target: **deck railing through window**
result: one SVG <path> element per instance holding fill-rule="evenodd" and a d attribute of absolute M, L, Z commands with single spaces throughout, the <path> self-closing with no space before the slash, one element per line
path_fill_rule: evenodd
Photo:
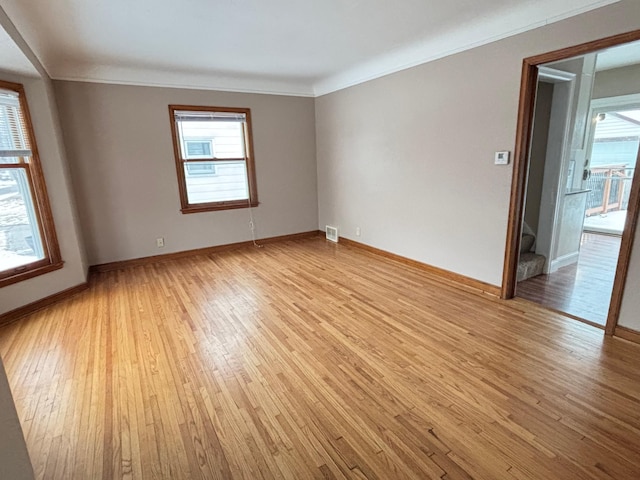
<path fill-rule="evenodd" d="M 588 195 L 586 215 L 589 216 L 599 214 L 603 214 L 612 211 L 627 209 L 634 168 L 629 168 L 625 165 L 606 165 L 592 168 L 590 177 L 587 181 L 587 187 L 590 191 Z"/>

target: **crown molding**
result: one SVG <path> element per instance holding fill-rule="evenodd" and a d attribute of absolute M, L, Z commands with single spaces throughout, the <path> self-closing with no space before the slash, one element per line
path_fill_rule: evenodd
<path fill-rule="evenodd" d="M 51 78 L 58 80 L 108 84 L 173 88 L 222 91 L 227 92 L 309 97 L 314 97 L 312 84 L 287 80 L 256 77 L 247 77 L 209 73 L 194 73 L 164 70 L 102 65 L 91 65 L 71 66 L 67 65 L 62 68 L 52 69 Z"/>
<path fill-rule="evenodd" d="M 423 64 L 500 40 L 618 2 L 621 0 L 602 0 L 594 1 L 580 7 L 558 11 L 557 0 L 543 0 L 487 18 L 480 18 L 474 23 L 463 25 L 445 35 L 424 40 L 377 57 L 369 61 L 358 64 L 344 71 L 316 82 L 314 86 L 314 95 L 318 97 Z"/>
<path fill-rule="evenodd" d="M 553 23 L 615 3 L 621 0 L 594 0 L 575 8 L 576 0 L 564 0 L 564 4 L 556 0 L 538 0 L 493 16 L 481 17 L 472 23 L 463 24 L 444 35 L 423 40 L 365 61 L 337 74 L 322 79 L 314 83 L 310 81 L 226 74 L 188 72 L 164 69 L 155 69 L 110 65 L 62 65 L 54 69 L 48 69 L 52 79 L 59 80 L 125 85 L 210 90 L 232 92 L 307 97 L 318 97 L 487 44 Z"/>

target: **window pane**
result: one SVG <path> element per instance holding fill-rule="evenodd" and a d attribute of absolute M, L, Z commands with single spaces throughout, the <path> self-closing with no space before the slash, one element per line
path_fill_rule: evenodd
<path fill-rule="evenodd" d="M 617 112 L 613 111 L 605 114 L 603 120 L 596 123 L 591 159 L 590 163 L 591 167 L 598 167 L 614 165 L 625 165 L 631 168 L 635 167 L 640 136 L 640 110 L 630 110 Z"/>
<path fill-rule="evenodd" d="M 186 147 L 186 159 L 197 158 L 210 158 L 214 155 L 212 155 L 211 141 L 185 141 Z"/>
<path fill-rule="evenodd" d="M 217 158 L 244 158 L 244 143 L 243 122 L 221 121 L 180 121 L 180 125 L 181 137 L 183 141 L 183 158 L 189 159 L 202 154 L 191 154 L 191 149 L 196 147 L 199 143 L 200 148 L 211 148 L 213 145 L 213 156 Z M 208 147 L 202 147 L 206 143 Z M 207 156 L 211 156 L 210 150 Z"/>
<path fill-rule="evenodd" d="M 11 269 L 45 258 L 40 236 L 31 193 L 25 169 L 16 169 L 0 168 L 0 271 Z"/>
<path fill-rule="evenodd" d="M 227 161 L 223 162 L 202 162 L 184 163 L 188 202 L 192 204 L 242 200 L 248 200 L 247 178 L 246 165 L 244 161 Z"/>
<path fill-rule="evenodd" d="M 195 175 L 216 175 L 216 165 L 212 162 L 201 162 L 195 163 L 186 163 L 186 175 L 190 176 Z"/>

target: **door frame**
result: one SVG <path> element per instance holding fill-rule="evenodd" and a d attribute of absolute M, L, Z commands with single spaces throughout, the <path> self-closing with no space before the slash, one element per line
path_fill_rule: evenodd
<path fill-rule="evenodd" d="M 538 77 L 538 66 L 546 63 L 563 60 L 576 56 L 595 52 L 599 50 L 634 41 L 640 40 L 640 30 L 632 31 L 526 58 L 523 60 L 512 179 L 503 275 L 501 293 L 501 298 L 508 299 L 515 297 L 517 270 L 523 220 L 525 194 L 529 165 L 529 154 L 531 145 L 533 118 Z M 640 175 L 635 175 L 632 184 L 627 219 L 622 237 L 619 256 L 605 331 L 607 335 L 612 335 L 617 325 L 628 270 L 628 266 L 637 224 L 640 199 Z"/>
<path fill-rule="evenodd" d="M 552 204 L 540 205 L 538 229 L 536 233 L 536 253 L 544 254 L 546 258 L 543 273 L 550 273 L 552 268 L 558 241 L 558 224 L 565 192 L 566 172 L 571 150 L 570 139 L 570 132 L 574 127 L 570 120 L 575 98 L 576 74 L 553 69 L 548 67 L 539 67 L 536 85 L 536 93 L 540 82 L 548 79 L 555 80 L 552 104 L 552 113 L 549 125 L 549 137 L 547 141 L 541 197 L 553 198 Z M 558 130 L 560 134 L 559 148 L 550 149 L 551 131 L 554 120 L 553 115 L 560 94 L 563 101 L 561 119 Z M 546 228 L 540 229 L 540 221 L 544 224 Z M 558 159 L 553 166 L 553 158 Z M 565 91 L 559 91 L 560 87 Z"/>

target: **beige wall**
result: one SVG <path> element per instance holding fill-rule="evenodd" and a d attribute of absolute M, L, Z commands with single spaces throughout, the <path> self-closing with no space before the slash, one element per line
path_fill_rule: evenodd
<path fill-rule="evenodd" d="M 82 243 L 75 211 L 75 207 L 65 155 L 64 146 L 61 140 L 56 105 L 48 80 L 18 76 L 6 73 L 0 73 L 1 79 L 24 84 L 48 192 L 64 265 L 62 269 L 5 287 L 0 290 L 0 313 L 6 312 L 82 283 L 86 281 L 86 268 Z"/>
<path fill-rule="evenodd" d="M 180 215 L 166 104 L 172 103 L 247 106 L 253 109 L 260 205 L 255 212 L 259 237 L 307 231 L 329 223 L 341 226 L 341 235 L 355 239 L 355 227 L 362 227 L 362 242 L 497 285 L 501 277 L 511 174 L 511 167 L 493 166 L 494 150 L 513 149 L 521 62 L 523 57 L 640 27 L 640 3 L 627 0 L 608 7 L 316 99 L 316 129 L 314 133 L 314 101 L 306 98 L 63 82 L 55 82 L 73 174 L 89 260 L 93 264 L 250 239 L 247 210 Z M 56 112 L 45 80 L 25 80 L 66 268 L 0 290 L 0 314 L 84 281 L 83 249 L 75 218 L 63 146 L 58 137 Z M 314 134 L 318 134 L 317 169 L 319 188 L 316 197 Z M 157 250 L 154 238 L 165 236 L 166 248 Z"/>
<path fill-rule="evenodd" d="M 614 34 L 640 28 L 640 2 L 624 0 L 619 3 L 576 17 L 321 97 L 316 100 L 319 225 L 334 224 L 340 227 L 342 236 L 355 239 L 355 227 L 361 227 L 362 235 L 358 241 L 496 285 L 501 284 L 512 168 L 493 165 L 494 151 L 514 148 L 522 58 Z"/>
<path fill-rule="evenodd" d="M 258 237 L 269 237 L 317 229 L 317 204 L 314 115 L 314 101 L 310 98 L 85 83 L 56 81 L 55 89 L 63 124 L 90 265 L 249 240 L 249 210 L 243 209 L 181 215 L 168 111 L 168 104 L 250 107 L 252 111 L 253 133 L 260 206 L 254 209 Z M 156 237 L 165 237 L 165 249 L 156 248 Z"/>
<path fill-rule="evenodd" d="M 625 67 L 597 72 L 595 78 L 593 94 L 592 98 L 596 99 L 603 98 L 635 94 L 640 92 L 640 64 Z"/>
<path fill-rule="evenodd" d="M 23 435 L 2 361 L 0 358 L 0 479 L 23 480 L 33 479 L 34 475 Z"/>

